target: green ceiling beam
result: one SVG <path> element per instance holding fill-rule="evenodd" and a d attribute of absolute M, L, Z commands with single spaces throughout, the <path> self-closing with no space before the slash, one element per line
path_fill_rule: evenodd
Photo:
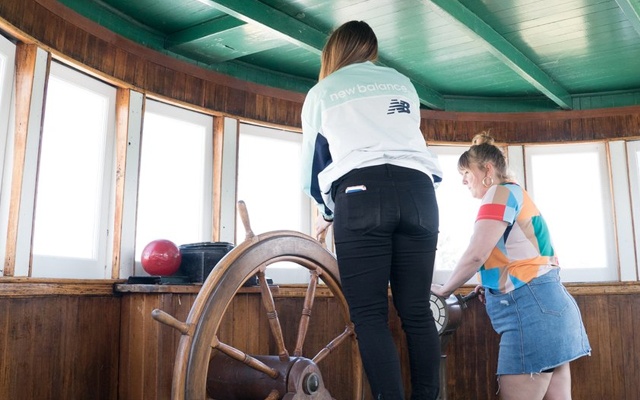
<path fill-rule="evenodd" d="M 275 31 L 283 35 L 290 41 L 320 56 L 328 35 L 315 29 L 296 19 L 259 1 L 253 0 L 198 0 L 204 3 L 208 4 L 237 19 L 250 23 L 258 24 L 269 30 Z M 445 103 L 442 95 L 420 83 L 412 81 L 422 104 L 433 109 L 444 109 Z"/>
<path fill-rule="evenodd" d="M 563 109 L 571 109 L 572 102 L 571 95 L 551 78 L 534 63 L 485 22 L 458 1 L 454 0 L 421 0 L 426 4 L 430 4 L 443 15 L 452 19 L 466 29 L 469 33 L 483 41 L 494 55 L 524 79 L 553 101 Z"/>
<path fill-rule="evenodd" d="M 246 24 L 246 22 L 237 19 L 230 16 L 221 16 L 223 17 L 213 19 L 192 27 L 183 30 L 167 37 L 166 42 L 168 47 L 172 47 L 191 42 L 211 36 L 233 29 Z"/>
<path fill-rule="evenodd" d="M 640 36 L 640 3 L 629 0 L 615 0 L 619 7 L 623 12 L 630 23 L 636 31 Z"/>
<path fill-rule="evenodd" d="M 422 104 L 432 109 L 437 110 L 445 110 L 445 101 L 443 96 L 439 93 L 428 87 L 413 80 L 411 80 L 415 88 L 421 103 Z"/>
<path fill-rule="evenodd" d="M 325 43 L 327 35 L 282 12 L 256 0 L 198 0 L 205 4 L 208 4 L 225 13 L 239 20 L 249 23 L 259 24 L 267 29 L 278 33 L 284 35 L 285 39 L 315 54 L 320 54 Z"/>

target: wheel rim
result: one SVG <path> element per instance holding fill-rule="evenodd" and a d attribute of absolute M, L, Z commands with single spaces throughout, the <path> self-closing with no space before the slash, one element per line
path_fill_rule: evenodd
<path fill-rule="evenodd" d="M 262 301 L 268 314 L 271 332 L 275 339 L 279 357 L 288 357 L 289 353 L 282 339 L 282 328 L 275 312 L 269 312 L 269 307 L 274 307 L 270 289 L 265 281 L 264 270 L 271 264 L 282 261 L 292 261 L 308 269 L 311 275 L 300 320 L 294 355 L 298 356 L 306 337 L 310 311 L 303 308 L 313 305 L 315 290 L 319 279 L 330 289 L 337 300 L 345 322 L 345 331 L 338 334 L 312 359 L 321 364 L 333 349 L 346 343 L 351 345 L 351 350 L 353 391 L 352 398 L 361 399 L 363 395 L 363 374 L 352 326 L 350 322 L 347 304 L 341 289 L 337 265 L 335 257 L 311 237 L 294 231 L 275 231 L 250 237 L 226 255 L 216 266 L 206 280 L 194 302 L 186 322 L 181 330 L 183 334 L 179 343 L 174 370 L 172 393 L 172 399 L 206 399 L 206 387 L 208 364 L 211 353 L 218 343 L 217 335 L 222 319 L 233 299 L 247 279 L 257 274 L 261 282 Z"/>

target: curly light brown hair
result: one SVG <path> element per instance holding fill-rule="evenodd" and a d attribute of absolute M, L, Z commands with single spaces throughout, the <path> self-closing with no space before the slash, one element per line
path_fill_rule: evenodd
<path fill-rule="evenodd" d="M 501 150 L 494 143 L 495 141 L 488 131 L 484 131 L 475 135 L 472 140 L 472 146 L 459 157 L 458 164 L 458 170 L 469 169 L 470 165 L 475 165 L 483 172 L 486 168 L 486 163 L 492 163 L 495 169 L 497 177 L 503 182 L 512 180 L 507 170 L 507 163 L 506 158 Z"/>

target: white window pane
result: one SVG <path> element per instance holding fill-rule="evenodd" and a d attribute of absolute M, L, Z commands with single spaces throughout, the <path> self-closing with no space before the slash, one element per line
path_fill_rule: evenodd
<path fill-rule="evenodd" d="M 11 144 L 10 132 L 15 124 L 13 118 L 13 105 L 11 101 L 14 73 L 15 45 L 4 37 L 0 35 L 0 230 L 6 233 L 7 229 L 10 198 L 10 193 L 11 179 L 4 174 L 10 174 L 10 168 L 4 169 L 10 164 L 12 159 L 10 155 L 7 155 L 7 144 Z M 0 259 L 5 259 L 6 241 L 6 234 L 0 237 Z M 3 275 L 4 269 L 0 265 L 0 276 Z M 19 269 L 13 272 L 20 273 Z"/>
<path fill-rule="evenodd" d="M 2 179 L 5 165 L 5 156 L 10 124 L 13 121 L 10 114 L 12 106 L 11 101 L 13 77 L 14 70 L 13 70 L 15 54 L 15 45 L 2 36 L 0 36 L 0 183 L 5 184 Z"/>
<path fill-rule="evenodd" d="M 311 202 L 301 189 L 300 162 L 302 135 L 296 133 L 245 124 L 241 124 L 238 148 L 238 200 L 243 200 L 247 205 L 252 231 L 256 234 L 277 230 L 291 230 L 310 234 Z M 281 262 L 270 265 L 265 274 L 276 283 L 298 283 L 309 282 L 309 273 L 307 269 L 294 263 Z M 242 224 L 238 224 L 236 236 L 237 243 L 242 243 L 246 234 Z"/>
<path fill-rule="evenodd" d="M 7 80 L 5 74 L 7 62 L 7 55 L 2 52 L 2 49 L 0 49 L 0 106 L 3 106 L 2 102 L 1 102 L 4 98 L 3 94 L 5 89 L 5 81 Z"/>
<path fill-rule="evenodd" d="M 157 239 L 165 239 L 173 241 L 177 245 L 209 241 L 211 230 L 211 197 L 212 117 L 206 116 L 153 101 L 148 101 L 144 118 L 141 151 L 136 236 L 136 260 L 139 261 L 142 250 L 150 242 Z"/>
<path fill-rule="evenodd" d="M 39 166 L 33 242 L 33 255 L 94 259 L 98 258 L 99 246 L 105 247 L 105 243 L 98 243 L 103 232 L 100 227 L 104 222 L 103 188 L 105 184 L 105 149 L 109 126 L 109 116 L 113 117 L 111 110 L 115 106 L 110 96 L 88 89 L 81 81 L 91 79 L 75 72 L 79 80 L 69 80 L 65 74 L 75 74 L 69 70 L 53 68 L 48 85 Z M 56 74 L 58 70 L 63 74 Z"/>
<path fill-rule="evenodd" d="M 437 188 L 436 193 L 439 208 L 440 224 L 438 242 L 438 248 L 436 256 L 436 270 L 452 271 L 458 260 L 467 247 L 471 236 L 480 203 L 478 199 L 474 199 L 467 188 L 462 182 L 462 178 L 457 168 L 458 160 L 460 156 L 468 147 L 429 146 L 430 150 L 437 154 L 443 173 L 443 180 Z"/>
<path fill-rule="evenodd" d="M 247 206 L 253 232 L 257 234 L 281 229 L 300 231 L 308 234 L 309 209 L 307 200 L 300 186 L 300 171 L 301 135 L 296 133 L 243 124 L 240 128 L 238 166 L 238 200 L 243 200 Z M 239 226 L 237 234 L 238 243 L 245 237 L 244 226 Z"/>
<path fill-rule="evenodd" d="M 640 255 L 640 244 L 638 240 L 640 237 L 640 214 L 640 141 L 631 141 L 627 143 L 628 149 L 629 172 L 631 201 L 632 201 L 632 210 L 635 238 L 635 245 L 636 255 Z M 636 261 L 635 270 L 635 277 L 640 276 L 640 265 Z"/>
<path fill-rule="evenodd" d="M 558 255 L 561 267 L 564 271 L 574 269 L 584 271 L 580 277 L 568 273 L 562 277 L 572 275 L 572 280 L 589 280 L 614 278 L 617 267 L 613 226 L 611 197 L 604 144 L 600 143 L 545 146 L 529 146 L 525 148 L 527 164 L 527 176 L 528 190 L 549 226 L 555 250 Z"/>

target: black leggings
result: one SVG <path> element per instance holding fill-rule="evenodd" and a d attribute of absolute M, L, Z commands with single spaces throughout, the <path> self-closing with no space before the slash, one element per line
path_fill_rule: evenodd
<path fill-rule="evenodd" d="M 438 207 L 432 182 L 428 176 L 419 171 L 385 164 L 351 171 L 333 185 L 335 204 L 334 231 L 337 257 L 343 291 L 349 305 L 351 318 L 354 323 L 363 364 L 375 399 L 405 400 L 398 352 L 388 325 L 388 290 L 390 282 L 394 305 L 401 320 L 406 337 L 410 363 L 412 400 L 435 400 L 439 390 L 440 343 L 430 307 L 429 300 L 438 234 Z"/>

